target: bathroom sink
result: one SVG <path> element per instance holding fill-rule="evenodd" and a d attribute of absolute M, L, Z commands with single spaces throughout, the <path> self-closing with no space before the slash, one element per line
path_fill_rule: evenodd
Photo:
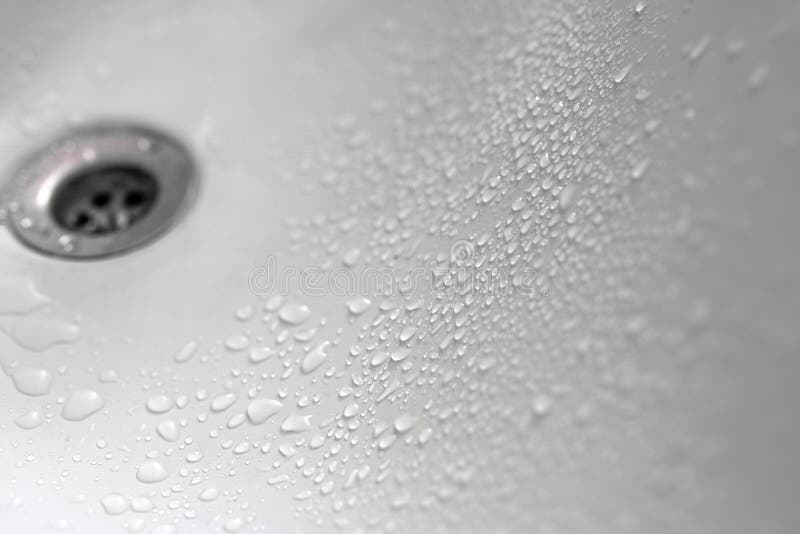
<path fill-rule="evenodd" d="M 800 5 L 788 1 L 700 0 L 683 2 L 556 0 L 485 2 L 309 2 L 2 2 L 0 148 L 5 189 L 0 216 L 0 406 L 0 532 L 508 533 L 599 532 L 795 533 L 800 527 L 798 446 L 800 261 L 797 171 L 800 166 L 800 77 L 795 58 L 800 42 Z M 41 250 L 26 240 L 20 198 L 35 198 L 25 161 L 67 158 L 65 146 L 98 125 L 144 125 L 186 147 L 193 181 L 184 207 L 148 241 L 94 258 Z"/>

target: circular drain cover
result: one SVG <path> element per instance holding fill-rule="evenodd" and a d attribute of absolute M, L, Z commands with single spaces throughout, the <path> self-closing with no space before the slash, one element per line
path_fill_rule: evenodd
<path fill-rule="evenodd" d="M 78 129 L 54 141 L 28 159 L 15 173 L 7 193 L 8 223 L 14 234 L 26 245 L 41 252 L 67 258 L 101 258 L 126 252 L 149 242 L 167 230 L 185 210 L 196 191 L 195 167 L 189 153 L 176 139 L 147 127 L 124 124 L 101 124 Z"/>

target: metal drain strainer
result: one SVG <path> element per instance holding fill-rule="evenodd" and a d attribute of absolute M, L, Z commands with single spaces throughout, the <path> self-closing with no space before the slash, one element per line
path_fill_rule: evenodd
<path fill-rule="evenodd" d="M 122 253 L 146 244 L 167 230 L 185 210 L 196 191 L 195 167 L 189 153 L 176 139 L 150 128 L 136 125 L 106 123 L 78 129 L 54 141 L 28 159 L 14 174 L 7 190 L 8 225 L 21 242 L 40 252 L 67 258 L 99 258 Z"/>

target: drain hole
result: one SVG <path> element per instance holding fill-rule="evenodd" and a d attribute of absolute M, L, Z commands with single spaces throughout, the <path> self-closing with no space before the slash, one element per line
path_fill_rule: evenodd
<path fill-rule="evenodd" d="M 111 193 L 105 191 L 97 193 L 93 196 L 91 201 L 94 206 L 98 208 L 103 208 L 107 206 L 110 202 L 112 197 Z"/>
<path fill-rule="evenodd" d="M 177 139 L 149 127 L 131 123 L 100 122 L 81 126 L 54 139 L 24 160 L 24 164 L 15 171 L 11 184 L 2 188 L 0 202 L 10 206 L 6 224 L 22 243 L 37 251 L 57 257 L 75 259 L 100 259 L 132 251 L 153 241 L 172 227 L 184 213 L 196 196 L 197 186 L 196 168 L 189 152 Z"/>
<path fill-rule="evenodd" d="M 66 178 L 54 193 L 51 205 L 51 214 L 56 223 L 63 229 L 77 234 L 98 236 L 111 234 L 127 229 L 141 220 L 150 212 L 158 197 L 158 184 L 155 178 L 147 171 L 137 166 L 121 164 L 105 166 L 84 171 Z"/>

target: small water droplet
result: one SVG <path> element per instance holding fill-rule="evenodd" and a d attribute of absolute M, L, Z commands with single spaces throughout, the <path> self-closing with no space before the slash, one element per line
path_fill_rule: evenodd
<path fill-rule="evenodd" d="M 227 532 L 231 533 L 238 532 L 242 527 L 244 523 L 241 518 L 237 517 L 233 517 L 226 520 L 223 525 L 223 529 Z"/>
<path fill-rule="evenodd" d="M 119 515 L 125 512 L 128 508 L 127 500 L 121 495 L 117 493 L 112 493 L 106 495 L 101 498 L 100 503 L 107 514 L 112 515 Z"/>
<path fill-rule="evenodd" d="M 619 84 L 623 82 L 627 77 L 634 64 L 630 63 L 621 68 L 614 76 L 613 80 L 615 84 Z"/>
<path fill-rule="evenodd" d="M 241 335 L 236 335 L 230 337 L 226 339 L 225 343 L 225 347 L 229 350 L 234 352 L 243 350 L 249 346 L 249 340 L 247 336 Z"/>
<path fill-rule="evenodd" d="M 225 410 L 232 406 L 236 401 L 238 397 L 235 393 L 231 392 L 227 392 L 216 396 L 211 402 L 210 409 L 215 412 L 220 412 Z"/>
<path fill-rule="evenodd" d="M 207 502 L 215 500 L 219 496 L 219 492 L 216 487 L 210 486 L 202 490 L 198 496 L 199 499 Z"/>
<path fill-rule="evenodd" d="M 324 341 L 306 355 L 301 363 L 301 368 L 302 372 L 307 374 L 312 372 L 321 366 L 328 356 L 326 351 L 331 342 Z"/>
<path fill-rule="evenodd" d="M 174 362 L 181 363 L 186 362 L 194 356 L 198 347 L 198 343 L 194 341 L 189 341 L 180 349 L 173 355 Z"/>
<path fill-rule="evenodd" d="M 251 350 L 249 356 L 249 361 L 255 364 L 260 363 L 272 357 L 276 352 L 270 348 L 266 347 L 258 347 Z"/>
<path fill-rule="evenodd" d="M 135 496 L 130 501 L 130 507 L 134 512 L 141 513 L 146 513 L 152 511 L 154 508 L 154 504 L 148 497 L 144 496 Z"/>
<path fill-rule="evenodd" d="M 395 430 L 399 433 L 403 433 L 407 432 L 413 428 L 417 421 L 416 417 L 409 414 L 403 414 L 395 419 L 394 426 Z"/>
<path fill-rule="evenodd" d="M 364 313 L 369 307 L 371 303 L 370 299 L 362 296 L 352 299 L 347 302 L 347 307 L 349 312 L 353 315 L 360 315 Z"/>

